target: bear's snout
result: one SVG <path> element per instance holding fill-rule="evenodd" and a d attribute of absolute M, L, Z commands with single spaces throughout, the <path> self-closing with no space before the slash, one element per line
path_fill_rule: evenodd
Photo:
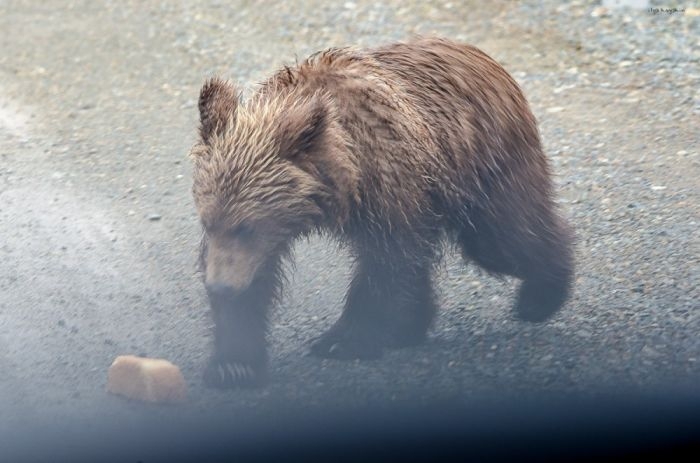
<path fill-rule="evenodd" d="M 254 246 L 244 244 L 237 240 L 215 237 L 210 237 L 206 258 L 205 286 L 210 295 L 225 295 L 231 297 L 244 293 L 253 282 L 264 257 Z"/>
<path fill-rule="evenodd" d="M 218 283 L 205 284 L 206 290 L 210 298 L 218 299 L 222 299 L 226 300 L 235 298 L 241 291 L 235 287 L 225 284 L 216 282 Z"/>
<path fill-rule="evenodd" d="M 207 275 L 205 282 L 205 287 L 209 296 L 224 297 L 230 299 L 239 296 L 247 291 L 251 285 L 253 281 L 252 277 L 255 272 L 236 271 L 236 268 L 226 267 L 211 275 Z"/>

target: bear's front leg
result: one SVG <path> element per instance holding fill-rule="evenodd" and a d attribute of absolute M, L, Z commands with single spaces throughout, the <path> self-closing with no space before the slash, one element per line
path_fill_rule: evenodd
<path fill-rule="evenodd" d="M 374 277 L 373 273 L 360 264 L 356 270 L 348 291 L 342 315 L 330 329 L 314 341 L 311 346 L 311 354 L 325 358 L 350 359 L 371 359 L 380 357 L 384 346 L 382 335 L 387 322 L 385 318 L 384 308 L 389 302 L 384 292 L 375 287 Z"/>
<path fill-rule="evenodd" d="M 268 298 L 261 298 L 254 295 L 235 295 L 223 290 L 218 292 L 208 289 L 214 328 L 214 351 L 204 374 L 204 381 L 208 386 L 218 388 L 255 387 L 264 384 L 267 378 L 267 352 L 266 339 Z"/>
<path fill-rule="evenodd" d="M 430 261 L 426 258 L 424 263 L 413 261 L 406 262 L 396 259 L 388 265 L 367 259 L 361 261 L 357 267 L 348 292 L 344 310 L 339 320 L 325 333 L 312 343 L 311 353 L 320 357 L 342 359 L 369 359 L 381 357 L 384 347 L 397 348 L 415 345 L 423 341 L 435 313 L 435 306 L 431 280 L 431 270 Z"/>

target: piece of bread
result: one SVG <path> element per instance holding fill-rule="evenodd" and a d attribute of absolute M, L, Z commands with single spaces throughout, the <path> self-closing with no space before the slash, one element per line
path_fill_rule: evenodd
<path fill-rule="evenodd" d="M 171 403 L 184 401 L 186 397 L 186 384 L 179 368 L 167 360 L 138 357 L 131 355 L 117 356 L 108 371 L 107 391 L 130 398 L 155 403 Z"/>

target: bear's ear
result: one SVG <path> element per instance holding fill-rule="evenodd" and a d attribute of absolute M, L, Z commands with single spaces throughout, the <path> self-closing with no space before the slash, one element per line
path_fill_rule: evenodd
<path fill-rule="evenodd" d="M 239 95 L 236 89 L 230 82 L 217 77 L 214 77 L 205 82 L 201 90 L 198 104 L 200 115 L 200 135 L 205 142 L 209 140 L 211 136 L 224 130 L 229 120 L 234 119 L 239 100 Z"/>
<path fill-rule="evenodd" d="M 276 135 L 280 143 L 280 155 L 287 159 L 295 159 L 318 148 L 322 142 L 324 133 L 328 125 L 329 111 L 327 103 L 321 95 L 315 95 L 309 99 L 300 101 L 287 111 L 279 126 L 279 131 Z"/>

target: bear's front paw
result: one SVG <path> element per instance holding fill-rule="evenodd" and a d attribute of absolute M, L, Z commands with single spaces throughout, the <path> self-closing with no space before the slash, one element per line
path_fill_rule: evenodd
<path fill-rule="evenodd" d="M 356 359 L 375 359 L 382 356 L 382 346 L 378 341 L 367 336 L 353 336 L 351 330 L 340 330 L 336 328 L 327 332 L 312 342 L 310 349 L 310 354 L 323 358 L 327 358 L 347 360 Z"/>
<path fill-rule="evenodd" d="M 220 389 L 228 389 L 240 387 L 248 387 L 250 388 L 262 386 L 266 381 L 266 372 L 264 367 L 253 367 L 252 365 L 242 362 L 221 360 L 216 358 L 211 360 L 204 373 L 204 381 L 207 386 Z"/>

